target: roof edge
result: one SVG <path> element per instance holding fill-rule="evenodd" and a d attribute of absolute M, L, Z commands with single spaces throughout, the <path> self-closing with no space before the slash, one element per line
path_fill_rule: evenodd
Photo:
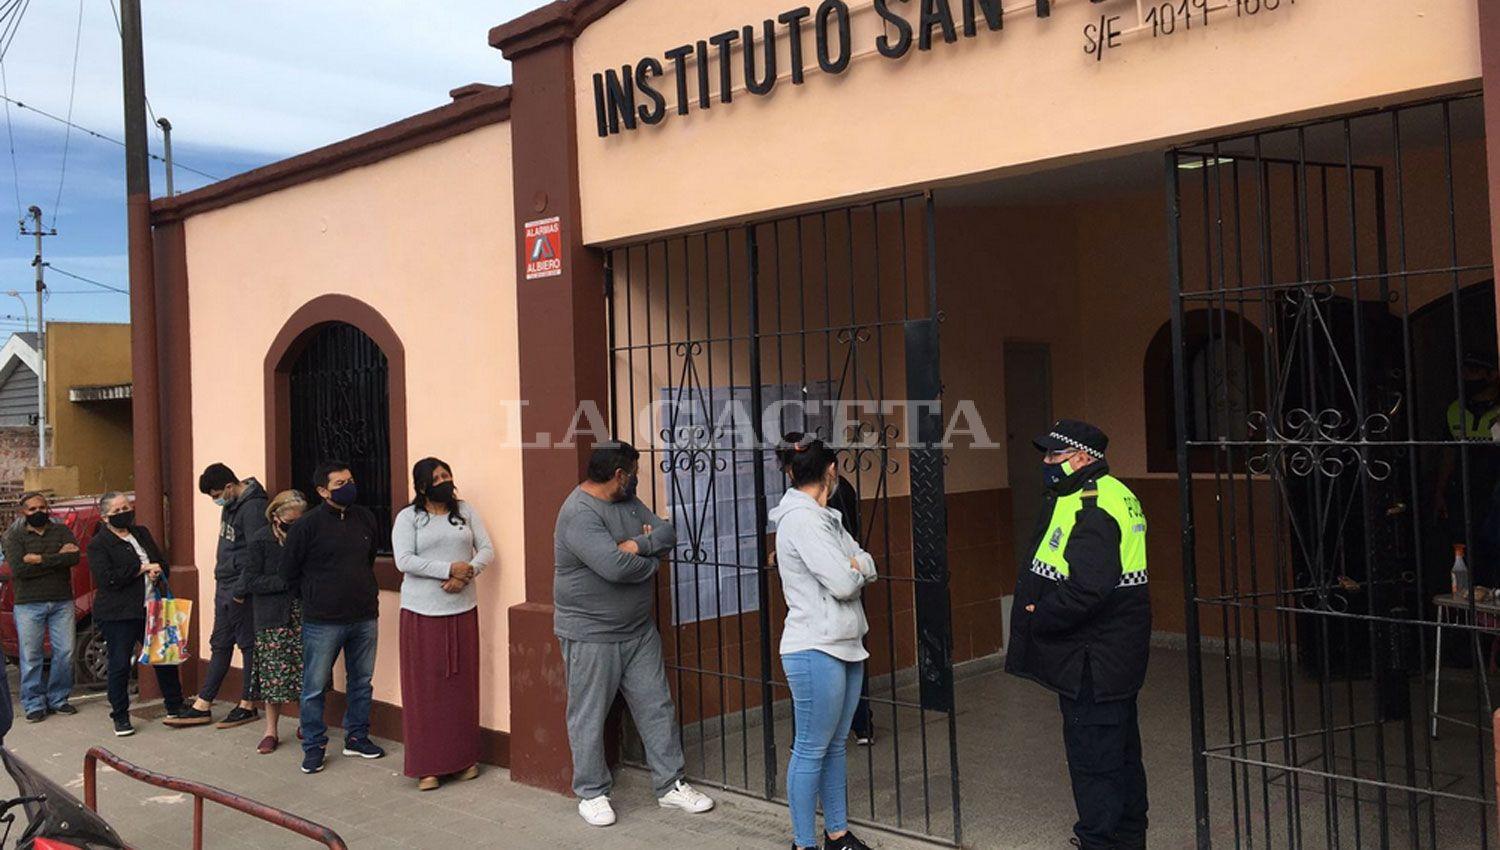
<path fill-rule="evenodd" d="M 559 42 L 574 40 L 587 27 L 614 9 L 623 4 L 626 0 L 553 0 L 555 1 L 493 28 L 489 31 L 489 42 L 491 46 L 501 50 L 506 59 L 512 61 L 528 53 Z"/>
<path fill-rule="evenodd" d="M 162 225 L 374 163 L 489 125 L 506 121 L 510 118 L 511 87 L 472 84 L 453 91 L 462 93 L 450 103 L 367 132 L 235 176 L 180 195 L 151 201 L 152 224 Z"/>

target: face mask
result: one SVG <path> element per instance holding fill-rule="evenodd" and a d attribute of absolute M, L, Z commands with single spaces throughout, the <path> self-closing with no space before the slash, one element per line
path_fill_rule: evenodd
<path fill-rule="evenodd" d="M 135 514 L 134 510 L 130 510 L 112 515 L 108 519 L 109 524 L 114 528 L 119 529 L 128 529 L 134 525 Z"/>
<path fill-rule="evenodd" d="M 626 483 L 622 492 L 622 500 L 627 501 L 635 498 L 638 490 L 639 479 L 639 475 L 632 475 Z"/>
<path fill-rule="evenodd" d="M 217 506 L 222 507 L 226 507 L 230 500 L 226 497 L 222 496 L 212 499 L 213 503 Z"/>
<path fill-rule="evenodd" d="M 50 523 L 50 514 L 46 511 L 38 511 L 37 513 L 31 514 L 26 517 L 26 523 L 33 528 L 43 528 Z"/>
<path fill-rule="evenodd" d="M 456 489 L 455 483 L 450 480 L 441 483 L 430 485 L 427 491 L 427 500 L 441 504 L 450 504 L 454 500 Z"/>
<path fill-rule="evenodd" d="M 1073 473 L 1071 462 L 1065 462 L 1061 464 L 1048 464 L 1044 462 L 1043 473 L 1043 480 L 1045 488 L 1051 488 L 1060 483 Z"/>
<path fill-rule="evenodd" d="M 330 498 L 334 503 L 343 507 L 347 507 L 355 503 L 358 497 L 358 492 L 356 482 L 350 482 L 331 492 Z"/>
<path fill-rule="evenodd" d="M 278 527 L 285 533 L 292 527 L 296 520 L 282 519 L 278 519 L 277 522 Z"/>

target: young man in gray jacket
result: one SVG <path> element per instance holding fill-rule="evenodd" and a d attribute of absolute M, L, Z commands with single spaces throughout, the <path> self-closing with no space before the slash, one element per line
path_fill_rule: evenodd
<path fill-rule="evenodd" d="M 240 480 L 226 464 L 215 463 L 208 466 L 199 478 L 199 490 L 221 508 L 221 522 L 215 569 L 214 623 L 209 642 L 211 652 L 202 687 L 194 703 L 174 718 L 164 721 L 169 726 L 195 726 L 213 723 L 212 706 L 231 664 L 235 646 L 239 647 L 243 665 L 241 700 L 217 725 L 221 730 L 254 722 L 259 716 L 247 692 L 251 673 L 255 630 L 252 612 L 244 599 L 234 598 L 248 556 L 250 538 L 269 523 L 266 517 L 267 495 L 262 485 L 253 478 Z"/>
<path fill-rule="evenodd" d="M 636 497 L 640 453 L 626 442 L 601 443 L 592 453 L 587 478 L 568 496 L 559 512 L 555 533 L 554 629 L 561 645 L 568 690 L 567 722 L 580 815 L 590 826 L 611 826 L 616 820 L 609 798 L 613 779 L 604 754 L 605 721 L 617 693 L 624 694 L 645 749 L 660 806 L 697 814 L 711 810 L 715 803 L 683 781 L 685 766 L 673 702 L 665 673 L 660 636 L 651 618 L 655 576 L 661 561 L 677 543 L 672 525 L 656 516 Z"/>

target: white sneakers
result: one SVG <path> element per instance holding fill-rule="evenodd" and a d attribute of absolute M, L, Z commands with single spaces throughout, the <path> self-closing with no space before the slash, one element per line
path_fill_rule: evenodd
<path fill-rule="evenodd" d="M 658 800 L 659 806 L 663 808 L 677 808 L 691 814 L 698 814 L 707 812 L 713 809 L 715 804 L 713 800 L 695 789 L 686 782 L 679 780 L 673 789 Z"/>
<path fill-rule="evenodd" d="M 616 821 L 616 815 L 607 796 L 601 796 L 587 800 L 580 800 L 578 807 L 579 814 L 590 826 L 599 827 L 607 827 L 613 825 Z"/>
<path fill-rule="evenodd" d="M 672 790 L 657 800 L 661 808 L 675 808 L 691 814 L 705 813 L 713 809 L 715 805 L 713 800 L 695 789 L 684 781 L 678 781 Z M 578 811 L 583 820 L 591 826 L 598 827 L 607 827 L 616 823 L 616 816 L 608 796 L 601 796 L 592 799 L 582 800 L 578 803 Z"/>

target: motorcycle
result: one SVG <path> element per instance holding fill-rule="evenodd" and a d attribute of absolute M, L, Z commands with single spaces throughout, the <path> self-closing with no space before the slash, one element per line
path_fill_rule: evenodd
<path fill-rule="evenodd" d="M 13 847 L 17 850 L 127 850 L 127 845 L 111 826 L 66 790 L 42 775 L 7 749 L 0 749 L 0 762 L 16 787 L 17 796 L 8 798 L 0 791 L 0 848 Z M 8 843 L 19 813 L 26 817 L 25 827 L 13 845 Z"/>

